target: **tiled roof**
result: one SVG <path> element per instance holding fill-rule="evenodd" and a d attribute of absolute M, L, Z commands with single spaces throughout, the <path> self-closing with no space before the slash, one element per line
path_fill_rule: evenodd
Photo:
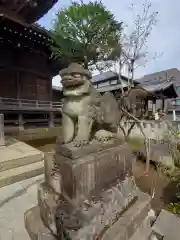
<path fill-rule="evenodd" d="M 180 71 L 176 68 L 171 68 L 173 69 L 168 69 L 163 71 L 157 72 L 150 74 L 146 75 L 139 79 L 136 79 L 137 82 L 141 83 L 148 82 L 146 83 L 151 82 L 151 84 L 152 84 L 163 81 L 170 81 L 174 83 L 176 85 L 180 85 Z"/>
<path fill-rule="evenodd" d="M 165 97 L 174 98 L 178 97 L 178 95 L 175 88 L 173 83 L 171 82 L 166 82 L 159 84 L 149 85 L 143 86 L 142 84 L 142 88 L 149 92 L 154 93 L 158 93 L 162 92 Z M 165 92 L 166 90 L 170 89 L 171 89 L 171 93 L 169 96 L 168 92 L 166 95 Z"/>
<path fill-rule="evenodd" d="M 107 72 L 103 72 L 99 74 L 92 76 L 92 79 L 91 80 L 93 84 L 97 83 L 104 82 L 111 80 L 118 80 L 119 78 L 119 74 L 115 72 L 111 71 L 105 71 Z M 126 76 L 122 75 L 121 74 L 121 79 L 125 81 L 123 82 L 127 82 L 128 80 Z M 138 81 L 134 80 L 134 83 L 137 84 L 137 82 Z"/>
<path fill-rule="evenodd" d="M 157 93 L 163 92 L 169 89 L 170 89 L 170 93 L 166 93 L 165 97 L 174 98 L 175 98 L 178 96 L 175 89 L 174 84 L 172 81 L 163 80 L 155 81 L 147 81 L 143 78 L 141 79 L 135 80 L 136 85 L 138 82 L 138 86 L 151 93 Z M 115 80 L 119 78 L 118 74 L 112 71 L 108 71 L 100 74 L 96 75 L 92 77 L 92 81 L 93 85 L 100 84 L 98 83 L 108 81 L 111 80 Z M 122 88 L 120 83 L 114 84 L 110 84 L 110 83 L 106 86 L 99 87 L 96 89 L 100 92 L 105 92 L 117 90 Z M 123 88 L 127 87 L 128 86 L 126 77 L 122 76 L 122 80 L 121 80 L 123 84 Z M 61 90 L 61 88 L 59 87 L 55 87 L 54 85 L 53 89 L 56 90 Z"/>
<path fill-rule="evenodd" d="M 2 15 L 4 13 L 8 13 L 8 15 L 13 17 L 16 20 L 23 20 L 27 23 L 31 24 L 34 22 L 35 22 L 45 15 L 54 5 L 54 4 L 58 2 L 58 0 L 39 0 L 33 1 L 23 0 L 19 1 L 7 0 L 2 0 L 4 1 L 0 1 L 0 5 L 4 8 L 1 11 Z"/>
<path fill-rule="evenodd" d="M 147 75 L 141 78 L 136 80 L 140 85 L 143 88 L 149 92 L 153 92 L 155 93 L 167 90 L 167 89 L 171 89 L 172 98 L 174 98 L 178 97 L 178 95 L 176 91 L 176 86 L 180 85 L 180 72 L 178 69 L 174 68 L 172 69 L 168 69 L 168 70 L 155 73 Z"/>
<path fill-rule="evenodd" d="M 107 86 L 105 86 L 97 88 L 98 91 L 101 92 L 106 92 L 116 90 L 121 89 L 121 84 L 116 84 L 110 85 L 110 84 Z M 127 82 L 122 80 L 123 85 L 123 89 L 124 88 L 128 86 Z"/>
<path fill-rule="evenodd" d="M 167 82 L 163 81 L 163 82 L 155 84 L 156 83 L 152 84 L 151 83 L 147 84 L 143 84 L 145 83 L 140 84 L 140 86 L 150 92 L 155 92 L 164 90 L 174 85 L 173 84 L 172 82 Z"/>
<path fill-rule="evenodd" d="M 118 74 L 112 71 L 106 71 L 108 72 L 103 72 L 99 74 L 93 76 L 91 80 L 94 84 L 95 83 L 97 82 L 97 83 L 113 79 L 117 79 L 118 78 Z"/>

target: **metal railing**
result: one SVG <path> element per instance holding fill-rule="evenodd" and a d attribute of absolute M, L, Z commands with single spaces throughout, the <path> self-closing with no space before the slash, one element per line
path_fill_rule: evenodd
<path fill-rule="evenodd" d="M 17 108 L 33 108 L 40 109 L 44 108 L 57 109 L 61 109 L 62 107 L 62 102 L 44 101 L 35 100 L 21 99 L 8 98 L 0 97 L 0 107 L 6 108 L 10 107 Z"/>

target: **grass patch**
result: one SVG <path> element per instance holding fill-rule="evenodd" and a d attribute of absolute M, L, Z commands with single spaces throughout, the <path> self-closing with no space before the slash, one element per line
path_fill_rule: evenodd
<path fill-rule="evenodd" d="M 138 149 L 139 148 L 143 146 L 144 144 L 144 143 L 143 139 L 137 138 L 130 138 L 128 141 L 128 142 L 130 145 L 133 152 L 136 152 Z"/>

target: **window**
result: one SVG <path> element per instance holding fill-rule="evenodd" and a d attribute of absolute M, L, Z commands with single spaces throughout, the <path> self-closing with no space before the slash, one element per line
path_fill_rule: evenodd
<path fill-rule="evenodd" d="M 180 99 L 177 99 L 176 101 L 176 105 L 180 105 Z"/>
<path fill-rule="evenodd" d="M 177 87 L 176 89 L 177 93 L 180 93 L 180 87 Z"/>
<path fill-rule="evenodd" d="M 113 80 L 109 81 L 110 85 L 112 85 L 117 84 L 118 80 Z"/>
<path fill-rule="evenodd" d="M 180 99 L 174 99 L 176 100 L 172 100 L 171 103 L 173 105 L 180 105 Z"/>
<path fill-rule="evenodd" d="M 153 103 L 150 99 L 148 102 L 148 109 L 152 109 L 153 105 Z"/>
<path fill-rule="evenodd" d="M 107 81 L 103 82 L 98 83 L 98 87 L 100 87 L 109 86 L 109 82 Z"/>

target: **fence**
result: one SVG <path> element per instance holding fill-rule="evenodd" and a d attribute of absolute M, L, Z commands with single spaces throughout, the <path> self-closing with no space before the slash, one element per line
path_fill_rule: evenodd
<path fill-rule="evenodd" d="M 5 98 L 1 97 L 0 100 L 0 109 L 23 109 L 27 108 L 34 109 L 42 109 L 46 108 L 51 109 L 61 109 L 62 107 L 62 102 L 43 101 L 35 100 L 19 99 L 9 98 Z"/>
<path fill-rule="evenodd" d="M 141 121 L 141 125 L 142 127 L 144 132 L 148 138 L 155 139 L 163 139 L 164 137 L 165 132 L 167 132 L 167 126 L 163 121 L 159 120 L 143 120 Z M 140 138 L 142 137 L 143 139 L 143 136 L 138 126 L 137 127 L 136 123 L 132 130 L 130 134 L 130 137 L 135 137 Z M 180 132 L 180 121 L 171 121 L 171 123 L 175 132 Z M 128 130 L 131 126 L 133 121 L 129 121 L 124 124 L 124 127 L 125 131 L 129 131 Z"/>

